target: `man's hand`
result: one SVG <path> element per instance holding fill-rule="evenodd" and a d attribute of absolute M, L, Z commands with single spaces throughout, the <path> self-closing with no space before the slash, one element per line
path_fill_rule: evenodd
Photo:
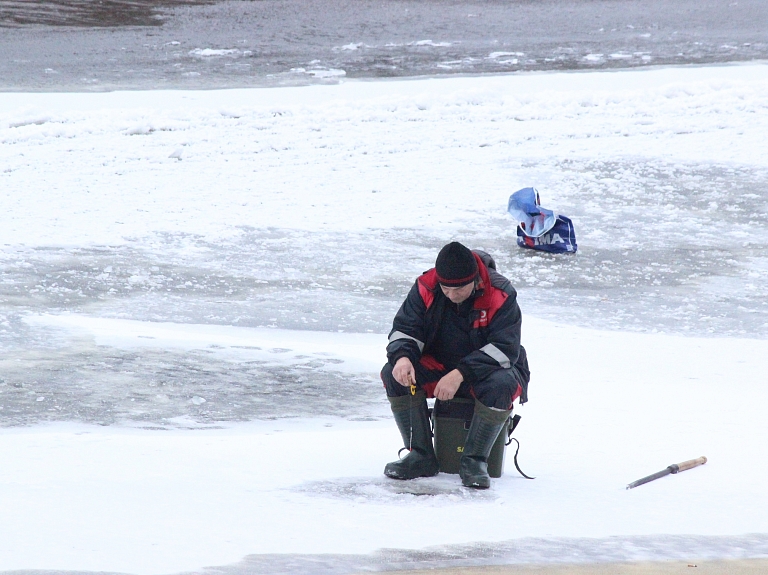
<path fill-rule="evenodd" d="M 397 361 L 392 371 L 393 376 L 398 383 L 405 387 L 409 387 L 411 383 L 416 381 L 414 368 L 410 360 L 406 357 L 400 357 Z"/>
<path fill-rule="evenodd" d="M 441 378 L 434 389 L 434 396 L 438 399 L 444 401 L 450 400 L 453 398 L 463 381 L 463 376 L 460 371 L 454 369 Z"/>

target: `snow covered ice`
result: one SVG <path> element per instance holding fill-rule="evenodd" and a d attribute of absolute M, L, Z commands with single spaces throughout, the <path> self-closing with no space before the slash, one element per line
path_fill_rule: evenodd
<path fill-rule="evenodd" d="M 339 572 L 401 563 L 448 562 L 498 559 L 509 562 L 768 555 L 768 511 L 764 502 L 762 450 L 768 341 L 768 141 L 768 65 L 746 65 L 374 82 L 274 89 L 76 94 L 0 94 L 0 348 L 0 456 L 0 570 L 35 569 L 170 573 L 218 565 L 258 566 L 262 573 L 300 559 Z M 433 264 L 438 248 L 453 238 L 490 252 L 519 291 L 532 370 L 531 401 L 520 411 L 521 464 L 538 479 L 525 482 L 510 467 L 487 493 L 466 492 L 452 475 L 397 485 L 382 478 L 383 465 L 395 457 L 400 442 L 378 379 L 390 320 L 415 277 Z M 531 184 L 541 191 L 545 205 L 574 219 L 580 252 L 572 257 L 552 256 L 519 250 L 505 204 L 510 193 Z M 626 483 L 673 463 L 702 455 L 711 461 L 701 468 L 627 492 Z M 567 345 L 556 355 L 547 344 L 555 331 Z"/>

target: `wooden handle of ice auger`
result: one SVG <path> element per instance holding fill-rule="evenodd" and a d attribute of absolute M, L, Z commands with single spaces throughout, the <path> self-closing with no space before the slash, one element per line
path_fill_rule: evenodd
<path fill-rule="evenodd" d="M 681 472 L 695 467 L 706 463 L 707 461 L 706 457 L 703 456 L 698 458 L 690 460 L 677 464 L 678 472 Z"/>

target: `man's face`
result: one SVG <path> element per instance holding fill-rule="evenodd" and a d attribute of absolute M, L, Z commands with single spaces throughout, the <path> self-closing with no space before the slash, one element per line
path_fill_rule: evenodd
<path fill-rule="evenodd" d="M 440 284 L 441 290 L 447 298 L 455 304 L 460 304 L 469 298 L 472 294 L 474 290 L 474 282 L 460 287 L 447 287 Z"/>

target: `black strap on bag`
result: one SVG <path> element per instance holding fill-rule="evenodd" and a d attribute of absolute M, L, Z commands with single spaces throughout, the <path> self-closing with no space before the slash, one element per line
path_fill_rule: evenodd
<path fill-rule="evenodd" d="M 529 479 L 535 479 L 535 477 L 528 476 L 522 471 L 518 464 L 517 458 L 520 447 L 519 441 L 515 438 L 511 437 L 514 431 L 521 420 L 521 417 L 518 413 L 510 418 L 511 419 L 507 434 L 508 436 L 508 440 L 505 445 L 509 446 L 513 440 L 517 444 L 517 448 L 514 455 L 514 464 L 517 470 L 524 478 Z"/>

